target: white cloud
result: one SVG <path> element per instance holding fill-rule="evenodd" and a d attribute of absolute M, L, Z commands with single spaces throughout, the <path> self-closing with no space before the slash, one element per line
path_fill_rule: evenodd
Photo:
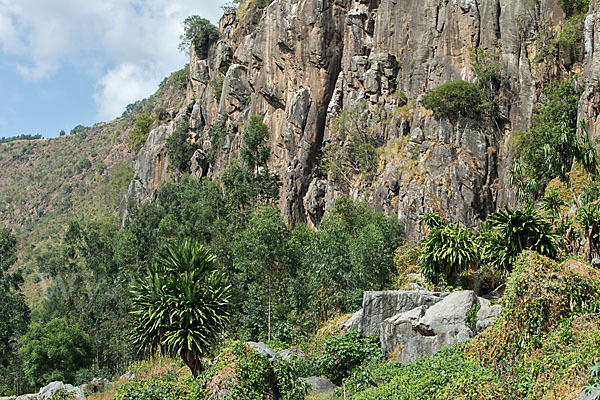
<path fill-rule="evenodd" d="M 155 75 L 151 70 L 143 68 L 134 64 L 123 64 L 111 70 L 100 80 L 99 89 L 94 95 L 94 99 L 99 108 L 99 115 L 101 119 L 107 120 L 119 115 L 122 113 L 126 105 L 144 97 L 149 93 L 153 92 L 157 87 L 155 83 Z"/>
<path fill-rule="evenodd" d="M 164 76 L 182 67 L 187 58 L 177 50 L 183 20 L 189 15 L 198 14 L 216 23 L 222 12 L 221 7 L 226 0 L 102 0 L 0 0 L 0 53 L 13 58 L 15 67 L 24 79 L 38 81 L 51 78 L 64 64 L 71 64 L 95 80 L 98 89 L 94 95 L 98 108 L 99 118 L 111 118 L 121 114 L 121 102 L 128 100 L 123 106 L 136 99 L 130 96 L 146 97 L 153 92 Z"/>

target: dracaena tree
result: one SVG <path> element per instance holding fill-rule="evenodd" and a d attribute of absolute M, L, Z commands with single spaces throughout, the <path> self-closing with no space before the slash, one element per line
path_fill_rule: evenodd
<path fill-rule="evenodd" d="M 169 246 L 158 256 L 156 262 L 148 267 L 146 276 L 135 285 L 132 291 L 134 326 L 133 340 L 142 349 L 181 357 L 195 377 L 203 368 L 201 359 L 210 352 L 224 330 L 230 311 L 230 288 L 214 257 L 201 245 L 196 241 L 187 239 L 177 245 Z"/>

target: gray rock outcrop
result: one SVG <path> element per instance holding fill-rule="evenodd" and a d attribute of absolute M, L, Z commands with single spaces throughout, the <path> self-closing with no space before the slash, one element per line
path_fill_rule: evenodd
<path fill-rule="evenodd" d="M 346 330 L 357 329 L 363 336 L 378 335 L 382 350 L 386 356 L 402 362 L 414 362 L 421 358 L 430 356 L 444 347 L 464 342 L 493 324 L 501 309 L 501 305 L 493 305 L 487 300 L 476 296 L 473 291 L 463 291 L 448 293 L 440 293 L 419 290 L 415 291 L 397 291 L 365 292 L 363 298 L 363 308 L 341 326 Z M 473 312 L 479 306 L 478 314 L 469 316 L 469 311 Z"/>
<path fill-rule="evenodd" d="M 315 393 L 320 394 L 326 394 L 335 392 L 335 386 L 330 380 L 323 376 L 318 377 L 314 376 L 312 377 L 300 378 L 300 380 L 304 381 L 310 386 L 310 390 Z"/>

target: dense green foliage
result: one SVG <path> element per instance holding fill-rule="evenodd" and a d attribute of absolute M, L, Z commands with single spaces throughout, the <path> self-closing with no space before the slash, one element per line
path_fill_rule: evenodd
<path fill-rule="evenodd" d="M 0 143 L 7 143 L 20 140 L 34 140 L 41 139 L 43 135 L 39 134 L 32 135 L 28 134 L 21 134 L 21 135 L 9 137 L 4 137 L 0 138 Z"/>
<path fill-rule="evenodd" d="M 147 140 L 151 125 L 153 124 L 155 118 L 151 115 L 147 113 L 142 113 L 137 117 L 133 126 L 129 132 L 128 140 L 128 144 L 130 148 L 136 152 L 140 150 L 140 149 Z"/>
<path fill-rule="evenodd" d="M 20 358 L 17 352 L 18 346 L 18 339 L 26 332 L 30 317 L 30 312 L 19 290 L 23 281 L 21 273 L 8 271 L 16 263 L 17 243 L 16 237 L 6 228 L 0 226 L 0 392 L 18 392 L 23 386 L 22 377 L 19 371 L 22 367 Z"/>
<path fill-rule="evenodd" d="M 201 358 L 209 353 L 224 329 L 229 315 L 230 289 L 213 256 L 202 246 L 195 241 L 185 240 L 177 246 L 170 246 L 160 253 L 153 264 L 147 268 L 147 275 L 132 289 L 134 324 L 135 328 L 134 341 L 152 354 L 157 351 L 180 356 L 195 376 L 202 370 Z"/>
<path fill-rule="evenodd" d="M 190 173 L 191 159 L 195 152 L 198 148 L 198 144 L 190 142 L 189 130 L 189 126 L 185 124 L 176 129 L 167 139 L 166 147 L 169 158 L 170 165 L 181 173 Z"/>
<path fill-rule="evenodd" d="M 425 108 L 433 111 L 435 115 L 443 116 L 455 121 L 459 114 L 463 116 L 475 119 L 479 119 L 482 103 L 482 98 L 480 90 L 476 84 L 461 80 L 448 82 L 428 91 L 422 98 L 422 103 Z"/>
<path fill-rule="evenodd" d="M 456 284 L 458 275 L 467 270 L 476 270 L 482 267 L 490 267 L 493 271 L 503 272 L 510 271 L 520 253 L 528 248 L 551 257 L 556 257 L 559 249 L 559 239 L 551 223 L 539 212 L 529 207 L 522 210 L 507 209 L 498 211 L 490 216 L 479 231 L 475 232 L 458 224 L 449 224 L 437 213 L 426 213 L 421 215 L 420 222 L 430 231 L 421 243 L 419 262 L 421 271 L 430 282 L 442 286 L 447 283 Z"/>
<path fill-rule="evenodd" d="M 92 347 L 88 335 L 76 325 L 71 325 L 63 318 L 56 318 L 43 325 L 36 322 L 31 325 L 28 331 L 20 340 L 21 347 L 19 351 L 24 358 L 24 372 L 33 387 L 39 387 L 53 381 L 59 381 L 75 382 L 75 373 L 80 369 L 90 366 L 93 360 Z"/>
<path fill-rule="evenodd" d="M 580 14 L 587 13 L 589 7 L 590 1 L 588 0 L 559 0 L 558 2 L 561 7 L 568 18 L 569 17 L 576 14 Z"/>
<path fill-rule="evenodd" d="M 379 340 L 377 336 L 364 338 L 354 329 L 344 335 L 335 336 L 325 339 L 323 345 L 322 354 L 318 362 L 320 370 L 333 380 L 333 382 L 339 385 L 348 376 L 364 363 L 368 363 L 374 361 L 383 359 L 383 355 L 379 346 Z"/>
<path fill-rule="evenodd" d="M 569 173 L 575 160 L 581 164 L 588 173 L 594 176 L 597 172 L 597 161 L 594 148 L 590 144 L 587 137 L 587 133 L 583 131 L 581 137 L 577 137 L 577 122 L 578 103 L 580 92 L 572 80 L 566 80 L 558 84 L 552 84 L 544 92 L 544 100 L 535 110 L 531 129 L 517 137 L 515 145 L 517 156 L 513 165 L 510 177 L 511 183 L 517 187 L 519 200 L 524 201 L 531 199 L 536 200 L 544 190 L 550 180 L 557 177 L 570 187 Z"/>
<path fill-rule="evenodd" d="M 478 260 L 478 254 L 474 236 L 470 230 L 457 223 L 455 224 L 445 224 L 441 226 L 432 228 L 427 236 L 422 243 L 422 251 L 419 260 L 422 271 L 427 279 L 434 283 L 449 282 L 452 276 L 464 271 L 475 264 Z"/>
<path fill-rule="evenodd" d="M 190 47 L 193 46 L 197 56 L 201 59 L 206 59 L 211 45 L 219 39 L 219 32 L 218 28 L 210 23 L 210 21 L 197 15 L 193 15 L 186 18 L 183 23 L 184 29 L 184 33 L 180 37 L 179 51 L 189 52 Z"/>
<path fill-rule="evenodd" d="M 451 399 L 455 398 L 472 399 L 489 399 L 498 398 L 493 396 L 489 388 L 496 385 L 496 378 L 492 371 L 469 360 L 457 347 L 444 349 L 427 359 L 420 360 L 413 364 L 389 363 L 381 363 L 370 367 L 372 371 L 367 371 L 363 374 L 356 374 L 345 381 L 346 387 L 355 394 L 348 398 L 356 400 L 379 400 L 396 399 L 400 400 L 423 399 Z"/>

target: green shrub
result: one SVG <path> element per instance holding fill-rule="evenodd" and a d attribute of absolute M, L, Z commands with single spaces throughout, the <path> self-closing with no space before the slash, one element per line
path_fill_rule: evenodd
<path fill-rule="evenodd" d="M 578 14 L 582 14 L 587 13 L 590 4 L 590 0 L 559 0 L 559 4 L 565 13 L 566 17 L 569 17 Z"/>
<path fill-rule="evenodd" d="M 584 55 L 584 25 L 585 15 L 579 14 L 570 17 L 564 20 L 557 41 L 562 57 L 562 62 L 569 65 L 582 60 Z"/>
<path fill-rule="evenodd" d="M 45 324 L 34 322 L 27 333 L 19 339 L 21 346 L 19 351 L 24 360 L 24 372 L 31 384 L 35 386 L 42 386 L 54 380 L 60 380 L 74 383 L 76 370 L 90 366 L 92 362 L 92 348 L 89 336 L 76 325 L 69 323 L 63 318 L 56 318 Z"/>
<path fill-rule="evenodd" d="M 333 336 L 325 339 L 321 356 L 318 360 L 318 364 L 322 371 L 337 384 L 341 384 L 343 379 L 347 377 L 354 369 L 360 367 L 363 363 L 384 358 L 379 346 L 379 342 L 378 338 L 374 336 L 365 338 L 361 337 L 358 331 L 355 329 L 343 335 Z"/>
<path fill-rule="evenodd" d="M 185 385 L 178 385 L 177 383 L 167 380 L 156 379 L 146 380 L 139 380 L 135 379 L 125 383 L 119 386 L 116 391 L 115 400 L 178 400 L 186 397 L 187 393 L 187 389 Z"/>
<path fill-rule="evenodd" d="M 431 357 L 412 364 L 390 363 L 382 363 L 374 367 L 368 379 L 353 377 L 345 382 L 347 390 L 351 391 L 349 399 L 356 400 L 385 400 L 390 399 L 401 400 L 424 399 L 494 399 L 491 389 L 497 386 L 497 379 L 491 371 L 466 358 L 459 348 L 453 347 L 443 349 Z M 356 394 L 356 390 L 364 389 Z"/>
<path fill-rule="evenodd" d="M 184 33 L 180 37 L 180 43 L 178 47 L 180 51 L 188 52 L 191 46 L 193 46 L 197 56 L 201 59 L 206 59 L 211 45 L 219 39 L 219 31 L 217 27 L 211 24 L 209 20 L 202 18 L 197 15 L 193 15 L 186 18 L 183 23 L 184 29 Z"/>
<path fill-rule="evenodd" d="M 424 107 L 433 111 L 436 116 L 443 116 L 455 121 L 459 114 L 470 118 L 477 119 L 480 117 L 482 98 L 480 91 L 476 84 L 461 80 L 446 83 L 427 92 L 422 99 L 422 103 Z"/>
<path fill-rule="evenodd" d="M 273 369 L 277 387 L 279 391 L 282 400 L 304 400 L 305 396 L 309 389 L 308 384 L 300 380 L 299 378 L 305 376 L 309 376 L 302 373 L 306 371 L 305 365 L 307 361 L 292 356 L 292 357 L 286 360 L 277 357 L 271 364 Z"/>
<path fill-rule="evenodd" d="M 584 392 L 589 395 L 596 391 L 600 390 L 600 362 L 596 362 L 592 367 L 589 372 L 589 376 L 590 378 L 588 384 L 584 388 Z"/>
<path fill-rule="evenodd" d="M 128 140 L 128 144 L 131 149 L 137 152 L 143 145 L 146 141 L 152 124 L 154 121 L 154 117 L 146 113 L 142 113 L 137 117 L 133 126 L 129 133 Z"/>
<path fill-rule="evenodd" d="M 453 224 L 445 224 L 441 227 L 437 228 L 433 227 L 421 244 L 422 249 L 419 259 L 421 270 L 425 277 L 431 282 L 437 284 L 442 284 L 449 283 L 451 278 L 459 273 L 464 271 L 468 268 L 477 264 L 479 259 L 479 253 L 476 245 L 475 238 L 470 229 L 464 227 L 458 223 Z"/>
<path fill-rule="evenodd" d="M 213 79 L 212 84 L 214 92 L 214 97 L 217 103 L 219 103 L 221 99 L 223 88 L 225 78 L 223 75 L 219 74 Z"/>
<path fill-rule="evenodd" d="M 83 158 L 79 160 L 78 165 L 79 169 L 85 170 L 83 169 L 89 169 L 91 166 L 92 165 L 90 160 L 87 158 Z"/>
<path fill-rule="evenodd" d="M 186 124 L 178 128 L 172 135 L 167 138 L 166 146 L 170 164 L 174 168 L 181 173 L 185 173 L 190 171 L 191 163 L 191 159 L 195 152 L 198 148 L 198 144 L 190 142 L 189 130 L 189 126 Z"/>
<path fill-rule="evenodd" d="M 224 391 L 229 392 L 229 398 L 238 400 L 274 399 L 276 390 L 274 373 L 270 363 L 266 357 L 258 353 L 243 342 L 235 341 L 227 344 L 216 358 L 216 362 L 201 375 L 198 381 L 199 389 L 207 398 L 217 391 Z"/>

